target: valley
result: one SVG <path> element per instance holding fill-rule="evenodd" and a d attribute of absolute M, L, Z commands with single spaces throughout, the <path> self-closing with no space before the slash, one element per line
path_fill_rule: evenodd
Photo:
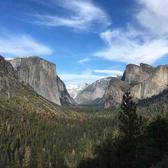
<path fill-rule="evenodd" d="M 129 88 L 134 95 L 135 91 L 134 88 L 141 86 L 152 96 L 141 100 L 135 96 L 135 100 L 138 104 L 137 109 L 137 114 L 143 117 L 143 126 L 145 127 L 155 120 L 159 116 L 168 120 L 168 92 L 166 88 L 168 80 L 167 66 L 160 66 L 155 69 L 144 65 L 127 67 L 123 77 L 119 78 L 110 77 L 106 79 L 99 80 L 92 84 L 87 86 L 73 99 L 68 92 L 64 83 L 56 74 L 53 68 L 50 63 L 37 57 L 31 57 L 13 60 L 8 62 L 1 56 L 0 65 L 0 151 L 0 167 L 4 168 L 27 167 L 70 168 L 83 167 L 83 161 L 86 168 L 89 167 L 87 160 L 95 160 L 93 159 L 99 157 L 99 153 L 96 152 L 97 147 L 103 145 L 109 137 L 111 144 L 115 138 L 117 141 L 121 134 L 118 125 L 120 121 L 119 115 L 122 110 L 121 105 L 123 95 Z M 151 90 L 151 86 L 155 86 L 157 95 Z M 140 93 L 143 94 L 143 98 L 146 97 L 144 90 Z M 107 149 L 102 146 L 104 153 Z M 162 83 L 157 83 L 158 78 Z M 89 165 L 95 165 L 91 161 Z M 148 79 L 150 85 L 148 88 Z M 104 159 L 100 159 L 102 162 Z"/>
<path fill-rule="evenodd" d="M 168 168 L 168 11 L 168 0 L 14 0 L 0 0 L 0 7 L 0 168 Z"/>

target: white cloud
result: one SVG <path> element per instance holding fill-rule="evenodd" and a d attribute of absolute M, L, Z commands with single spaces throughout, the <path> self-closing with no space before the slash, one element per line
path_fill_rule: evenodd
<path fill-rule="evenodd" d="M 110 75 L 111 76 L 116 77 L 121 75 L 124 73 L 122 71 L 116 70 L 104 69 L 102 70 L 94 70 L 95 73 L 106 74 Z"/>
<path fill-rule="evenodd" d="M 91 83 L 95 81 L 105 77 L 105 76 L 96 75 L 91 72 L 83 72 L 81 73 L 65 73 L 59 74 L 60 78 L 67 84 L 79 85 L 85 83 Z"/>
<path fill-rule="evenodd" d="M 138 0 L 138 4 L 139 2 L 142 6 L 142 7 L 136 17 L 139 23 L 151 31 L 152 33 L 162 35 L 166 33 L 168 33 L 168 28 L 167 30 L 168 24 L 168 11 L 167 13 L 168 5 L 168 0 Z"/>
<path fill-rule="evenodd" d="M 78 61 L 79 64 L 81 64 L 91 61 L 91 59 L 87 57 L 88 58 L 86 58 L 79 60 Z"/>
<path fill-rule="evenodd" d="M 167 13 L 168 5 L 168 0 L 161 1 L 161 0 L 148 1 L 146 0 L 137 0 L 139 6 L 137 7 L 139 8 L 138 12 L 134 14 L 136 21 L 139 25 L 135 28 L 133 23 L 128 23 L 129 26 L 123 30 L 119 29 L 113 29 L 107 30 L 99 35 L 104 40 L 107 45 L 108 46 L 104 49 L 95 53 L 95 56 L 110 60 L 128 63 L 133 63 L 138 64 L 142 62 L 152 64 L 156 62 L 159 59 L 167 55 L 168 53 L 168 11 Z"/>
<path fill-rule="evenodd" d="M 82 85 L 86 83 L 92 83 L 96 81 L 97 80 L 111 76 L 116 77 L 123 74 L 123 72 L 118 70 L 87 70 L 86 68 L 86 70 L 80 73 L 60 73 L 59 75 L 62 80 L 69 86 L 71 86 L 72 84 L 72 86 L 76 85 L 78 86 L 82 84 Z"/>
<path fill-rule="evenodd" d="M 38 55 L 49 55 L 53 53 L 52 49 L 39 42 L 32 37 L 28 35 L 21 34 L 15 35 L 8 32 L 7 34 L 1 33 L 0 36 L 0 53 L 5 55 L 16 56 L 21 56 Z"/>
<path fill-rule="evenodd" d="M 52 7 L 55 6 L 55 8 L 60 7 L 61 7 L 67 12 L 69 12 L 65 18 L 65 16 L 61 16 L 49 14 L 39 14 L 35 15 L 36 21 L 36 23 L 47 26 L 54 26 L 52 27 L 59 26 L 63 26 L 79 30 L 86 30 L 90 28 L 95 25 L 99 24 L 99 27 L 105 27 L 110 25 L 110 22 L 108 16 L 101 8 L 96 5 L 90 0 L 84 0 L 86 1 L 80 0 L 66 0 L 58 1 L 60 0 L 53 1 L 51 0 L 47 3 L 51 3 Z M 44 1 L 42 0 L 41 0 L 42 2 Z"/>
<path fill-rule="evenodd" d="M 100 36 L 108 45 L 107 46 L 104 50 L 96 52 L 94 55 L 105 59 L 117 61 L 121 62 L 132 63 L 138 64 L 143 62 L 146 63 L 152 64 L 153 63 L 164 56 L 168 53 L 168 42 L 167 38 L 145 38 L 142 36 L 139 37 L 139 34 L 133 34 L 128 31 L 125 32 L 120 30 L 115 30 L 113 31 L 107 30 L 107 32 L 103 32 Z"/>
<path fill-rule="evenodd" d="M 104 43 L 105 41 L 107 45 L 111 45 L 111 40 L 114 33 L 118 33 L 116 32 L 112 32 L 111 30 L 107 30 L 107 31 L 101 33 L 100 36 L 104 41 Z"/>

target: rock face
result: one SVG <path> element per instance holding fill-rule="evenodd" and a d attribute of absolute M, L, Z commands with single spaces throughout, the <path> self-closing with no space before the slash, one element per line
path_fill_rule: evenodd
<path fill-rule="evenodd" d="M 156 69 L 155 67 L 155 73 L 152 73 L 147 79 L 143 81 L 131 88 L 131 91 L 132 95 L 138 99 L 143 99 L 148 98 L 150 97 L 158 94 L 168 87 L 168 65 L 164 65 L 160 66 L 159 65 Z"/>
<path fill-rule="evenodd" d="M 105 92 L 107 89 L 111 78 L 106 78 L 99 80 L 90 85 L 89 85 L 83 90 L 79 93 L 75 99 L 75 100 L 78 104 L 87 105 L 91 105 L 95 104 L 94 105 L 103 103 L 103 99 Z"/>
<path fill-rule="evenodd" d="M 19 77 L 19 80 L 24 82 L 25 84 L 29 84 L 37 93 L 45 98 L 50 101 L 55 103 L 59 105 L 72 104 L 74 103 L 74 100 L 72 99 L 67 91 L 66 87 L 62 80 L 57 76 L 56 71 L 56 65 L 40 58 L 38 57 L 29 57 L 25 58 L 18 58 L 10 60 L 8 60 L 12 65 L 16 71 Z"/>
<path fill-rule="evenodd" d="M 75 103 L 74 99 L 70 96 L 63 81 L 57 76 L 57 82 L 59 95 L 60 101 L 62 105 L 74 105 Z"/>
<path fill-rule="evenodd" d="M 108 107 L 119 105 L 121 103 L 124 92 L 127 90 L 128 86 L 125 82 L 117 78 L 111 78 L 111 80 L 110 81 L 107 89 L 104 96 L 105 101 L 104 106 L 106 108 L 110 108 Z"/>
<path fill-rule="evenodd" d="M 13 68 L 11 64 L 5 60 L 3 56 L 0 55 L 0 72 L 2 75 L 6 75 L 4 74 L 8 75 L 12 76 L 10 77 L 16 76 Z"/>
<path fill-rule="evenodd" d="M 62 80 L 57 76 L 56 71 L 56 65 L 41 58 L 37 57 L 29 57 L 25 58 L 17 58 L 8 60 L 12 65 L 16 71 L 19 77 L 19 80 L 24 82 L 25 84 L 29 84 L 38 94 L 42 96 L 48 100 L 57 104 L 58 105 L 68 105 L 73 104 L 76 102 L 70 96 L 68 92 L 67 91 L 66 87 Z"/>
<path fill-rule="evenodd" d="M 58 87 L 56 81 L 56 68 L 55 64 L 53 64 L 38 57 L 28 57 L 26 58 L 18 58 L 11 60 L 10 61 L 10 62 L 14 68 L 16 70 L 19 77 L 20 81 L 22 81 L 26 84 L 29 84 L 38 94 L 42 96 L 48 100 L 53 102 L 59 105 L 61 105 L 59 97 Z"/>
<path fill-rule="evenodd" d="M 168 88 L 168 65 L 163 65 L 156 67 L 156 68 L 146 64 L 140 64 L 140 66 L 129 64 L 127 66 L 122 78 L 121 77 L 122 82 L 118 81 L 116 86 L 116 83 L 112 81 L 109 85 L 105 95 L 105 108 L 107 108 L 115 105 L 116 104 L 121 103 L 122 99 L 123 91 L 129 90 L 134 98 L 141 100 L 142 99 L 149 98 L 160 93 L 164 90 Z"/>
<path fill-rule="evenodd" d="M 149 65 L 146 64 L 142 64 L 141 62 L 140 66 L 132 64 L 127 65 L 126 69 L 123 75 L 122 80 L 125 81 L 125 82 L 133 85 L 143 81 L 147 79 L 155 72 L 155 68 Z"/>
<path fill-rule="evenodd" d="M 17 80 L 17 77 L 13 67 L 12 66 L 9 62 L 5 61 L 5 60 L 1 55 L 0 58 L 0 90 L 1 94 L 4 93 L 6 93 L 7 96 L 8 94 L 11 89 L 11 87 L 17 87 L 17 85 L 15 81 Z"/>

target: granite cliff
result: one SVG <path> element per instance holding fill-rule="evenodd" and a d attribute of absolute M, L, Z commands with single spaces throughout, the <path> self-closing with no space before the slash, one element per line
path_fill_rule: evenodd
<path fill-rule="evenodd" d="M 72 99 L 69 95 L 63 82 L 59 80 L 58 79 L 56 72 L 56 65 L 41 58 L 37 57 L 27 57 L 25 58 L 16 58 L 8 61 L 12 64 L 12 65 L 17 73 L 18 76 L 20 81 L 24 82 L 25 84 L 29 84 L 37 93 L 45 98 L 50 101 L 57 104 L 57 105 L 61 105 L 62 100 L 64 100 L 65 105 L 65 101 L 70 104 L 72 103 Z M 66 96 L 66 100 L 65 99 Z"/>
<path fill-rule="evenodd" d="M 168 65 L 163 65 L 156 67 L 154 73 L 153 73 L 145 80 L 141 81 L 141 82 L 130 89 L 133 96 L 138 99 L 143 99 L 151 97 L 160 93 L 164 90 L 168 88 Z"/>
<path fill-rule="evenodd" d="M 125 82 L 133 85 L 143 81 L 147 79 L 153 74 L 155 73 L 155 68 L 149 65 L 141 63 L 140 66 L 132 64 L 128 64 L 126 67 L 126 69 L 121 79 L 121 80 L 125 81 Z"/>
<path fill-rule="evenodd" d="M 121 80 L 122 81 L 118 81 L 117 85 L 112 82 L 111 81 L 106 92 L 105 107 L 106 108 L 110 107 L 116 104 L 121 103 L 123 93 L 123 89 L 124 87 L 124 91 L 130 91 L 133 97 L 139 100 L 145 99 L 159 94 L 163 91 L 168 88 L 168 65 L 161 65 L 157 67 L 153 67 L 149 65 L 140 63 L 142 64 L 138 65 L 140 66 L 131 64 L 127 65 L 126 69 Z M 121 86 L 121 82 L 122 84 L 122 88 L 120 87 L 115 87 L 117 86 Z"/>

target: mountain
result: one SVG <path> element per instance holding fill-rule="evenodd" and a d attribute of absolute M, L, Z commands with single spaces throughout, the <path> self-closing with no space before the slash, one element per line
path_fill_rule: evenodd
<path fill-rule="evenodd" d="M 74 98 L 75 99 L 77 95 L 89 85 L 90 84 L 85 83 L 80 85 L 75 85 L 71 84 L 67 85 L 67 89 L 72 98 Z"/>
<path fill-rule="evenodd" d="M 105 92 L 106 91 L 109 84 L 111 78 L 104 78 L 100 80 L 98 80 L 90 85 L 89 85 L 84 89 L 76 96 L 75 100 L 78 104 L 87 105 L 92 105 L 101 104 L 103 103 L 103 99 Z"/>
<path fill-rule="evenodd" d="M 140 63 L 142 64 L 138 65 L 140 66 L 131 64 L 127 65 L 126 69 L 121 80 L 122 81 L 118 81 L 118 85 L 121 86 L 117 89 L 115 89 L 117 85 L 112 82 L 111 81 L 106 92 L 105 107 L 106 108 L 108 108 L 112 106 L 117 103 L 121 103 L 123 90 L 124 91 L 129 90 L 134 98 L 138 99 L 139 100 L 145 99 L 159 94 L 163 91 L 168 88 L 168 65 L 162 65 L 155 67 L 150 66 L 150 65 Z M 124 89 L 122 89 L 123 87 L 124 85 Z M 114 95 L 118 94 L 117 95 L 117 96 Z"/>
<path fill-rule="evenodd" d="M 18 77 L 19 81 L 31 86 L 37 93 L 46 99 L 58 105 L 72 105 L 76 104 L 85 105 L 100 105 L 106 108 L 120 104 L 122 100 L 122 96 L 124 92 L 129 90 L 134 98 L 140 100 L 152 97 L 152 96 L 160 94 L 164 90 L 168 88 L 168 65 L 162 65 L 155 67 L 142 63 L 138 65 L 131 64 L 127 65 L 123 75 L 121 78 L 117 78 L 112 77 L 104 78 L 93 83 L 89 85 L 85 84 L 78 87 L 69 86 L 67 90 L 65 85 L 61 79 L 57 76 L 56 71 L 56 65 L 38 57 L 26 57 L 28 58 L 23 58 L 7 59 L 12 65 Z M 68 92 L 69 90 L 74 99 L 70 95 Z"/>
<path fill-rule="evenodd" d="M 25 112 L 34 112 L 39 114 L 43 113 L 48 114 L 48 113 L 61 115 L 60 112 L 61 110 L 59 106 L 49 101 L 38 94 L 36 93 L 32 87 L 28 85 L 24 85 L 24 83 L 20 81 L 18 75 L 17 77 L 17 73 L 11 64 L 5 60 L 1 55 L 0 58 L 0 109 L 5 111 L 16 112 L 14 111 Z"/>
<path fill-rule="evenodd" d="M 155 67 L 151 66 L 147 64 L 142 63 L 139 65 L 129 64 L 127 65 L 122 77 L 121 78 L 115 77 L 111 77 L 102 79 L 97 81 L 92 84 L 87 86 L 87 87 L 77 94 L 75 100 L 78 104 L 89 105 L 102 105 L 106 108 L 107 108 L 118 105 L 121 103 L 124 92 L 129 91 L 130 91 L 132 95 L 135 99 L 142 100 L 159 94 L 163 91 L 168 88 L 168 65 L 162 65 Z"/>
<path fill-rule="evenodd" d="M 50 101 L 59 105 L 65 104 L 69 104 L 74 103 L 72 99 L 69 95 L 64 84 L 57 75 L 56 72 L 56 65 L 41 58 L 37 57 L 27 57 L 25 58 L 17 58 L 9 60 L 9 61 L 12 65 L 16 71 L 20 81 L 24 82 L 25 84 L 29 84 L 37 93 L 45 98 Z"/>

